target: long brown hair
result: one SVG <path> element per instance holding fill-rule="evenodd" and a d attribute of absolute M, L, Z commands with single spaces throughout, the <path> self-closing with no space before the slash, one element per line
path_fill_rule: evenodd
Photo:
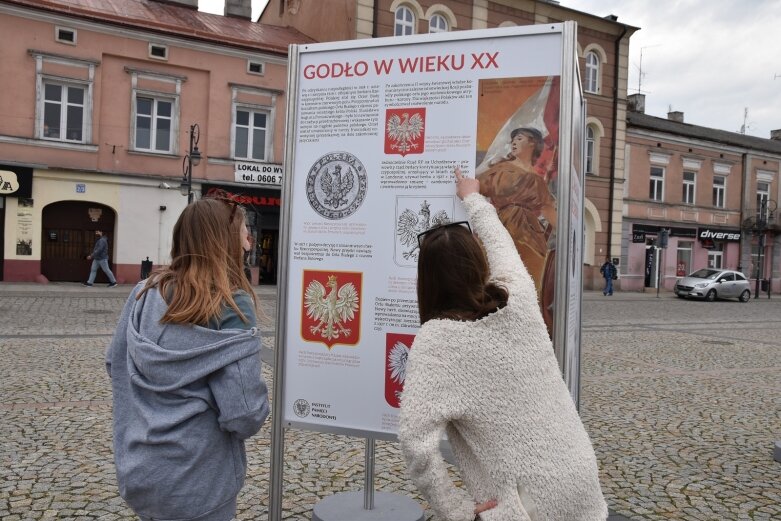
<path fill-rule="evenodd" d="M 485 254 L 481 246 L 469 230 L 460 226 L 440 226 L 424 236 L 419 252 L 417 290 L 420 319 L 421 325 L 432 319 L 477 320 L 507 304 L 508 294 L 506 289 L 489 281 L 489 268 Z"/>
<path fill-rule="evenodd" d="M 243 321 L 247 323 L 247 318 L 239 309 L 233 297 L 233 292 L 240 288 L 248 293 L 257 307 L 254 293 L 243 271 L 243 254 L 241 228 L 245 221 L 245 212 L 238 204 L 227 199 L 205 198 L 187 205 L 174 226 L 170 265 L 157 270 L 149 279 L 137 298 L 152 287 L 156 287 L 168 303 L 168 308 L 160 322 L 172 323 L 206 325 L 212 318 L 219 317 L 225 303 L 234 310 Z"/>

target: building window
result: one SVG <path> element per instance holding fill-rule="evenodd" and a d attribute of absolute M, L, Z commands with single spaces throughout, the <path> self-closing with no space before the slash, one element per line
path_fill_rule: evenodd
<path fill-rule="evenodd" d="M 663 201 L 664 187 L 664 176 L 665 168 L 652 166 L 650 169 L 650 183 L 649 198 L 654 201 Z"/>
<path fill-rule="evenodd" d="M 415 17 L 411 9 L 405 6 L 401 6 L 396 9 L 395 16 L 395 24 L 394 35 L 397 36 L 410 35 L 415 34 Z"/>
<path fill-rule="evenodd" d="M 722 269 L 723 257 L 723 243 L 719 242 L 720 243 L 715 243 L 713 249 L 708 251 L 708 267 L 714 269 Z"/>
<path fill-rule="evenodd" d="M 60 27 L 55 27 L 55 40 L 58 42 L 73 45 L 77 44 L 77 33 L 75 29 L 66 28 Z"/>
<path fill-rule="evenodd" d="M 168 49 L 166 46 L 157 44 L 149 43 L 149 57 L 152 58 L 162 60 L 168 60 Z"/>
<path fill-rule="evenodd" d="M 261 161 L 267 161 L 268 140 L 269 136 L 268 127 L 270 119 L 268 111 L 262 110 L 253 110 L 241 107 L 236 107 L 235 118 L 234 133 L 235 137 L 234 146 L 234 158 L 239 159 L 249 159 Z"/>
<path fill-rule="evenodd" d="M 676 276 L 683 277 L 687 275 L 691 270 L 691 262 L 693 245 L 693 241 L 678 241 L 677 250 L 676 272 Z"/>
<path fill-rule="evenodd" d="M 73 85 L 43 81 L 44 94 L 43 107 L 43 125 L 42 138 L 47 139 L 84 143 L 85 127 L 85 87 L 81 85 Z"/>
<path fill-rule="evenodd" d="M 264 75 L 264 63 L 250 60 L 248 60 L 247 68 L 247 72 L 251 74 Z"/>
<path fill-rule="evenodd" d="M 696 176 L 695 172 L 689 171 L 683 171 L 683 177 L 682 202 L 685 204 L 695 204 L 695 190 L 696 184 L 695 182 Z"/>
<path fill-rule="evenodd" d="M 758 220 L 765 220 L 767 216 L 767 202 L 769 199 L 770 188 L 770 184 L 766 182 L 757 182 L 756 204 L 757 202 L 756 211 L 756 215 Z M 762 211 L 764 206 L 764 212 Z"/>
<path fill-rule="evenodd" d="M 725 208 L 725 201 L 726 179 L 724 176 L 714 176 L 713 181 L 713 206 L 719 208 Z"/>
<path fill-rule="evenodd" d="M 595 165 L 596 135 L 593 126 L 588 125 L 586 129 L 586 157 L 585 174 L 595 174 Z"/>
<path fill-rule="evenodd" d="M 586 53 L 585 64 L 585 91 L 592 93 L 599 93 L 599 83 L 600 65 L 599 58 L 594 51 Z"/>
<path fill-rule="evenodd" d="M 435 14 L 430 18 L 429 23 L 429 33 L 433 33 L 446 32 L 449 30 L 448 23 L 445 17 L 439 14 Z"/>
<path fill-rule="evenodd" d="M 135 149 L 156 152 L 172 152 L 172 132 L 174 99 L 159 98 L 143 95 L 137 95 L 135 105 Z"/>

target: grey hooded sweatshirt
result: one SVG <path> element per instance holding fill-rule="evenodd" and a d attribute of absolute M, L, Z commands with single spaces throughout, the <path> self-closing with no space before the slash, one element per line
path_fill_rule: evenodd
<path fill-rule="evenodd" d="M 106 355 L 107 368 L 112 381 L 114 412 L 114 454 L 120 494 L 128 504 L 144 521 L 228 521 L 235 515 L 237 495 L 243 484 L 246 470 L 244 439 L 258 432 L 269 412 L 267 389 L 261 374 L 260 341 L 257 329 L 212 329 L 196 326 L 159 323 L 167 305 L 156 289 L 150 289 L 137 301 L 136 296 L 144 286 L 143 280 L 131 292 Z M 255 323 L 249 295 L 238 291 L 235 297 L 243 313 Z"/>

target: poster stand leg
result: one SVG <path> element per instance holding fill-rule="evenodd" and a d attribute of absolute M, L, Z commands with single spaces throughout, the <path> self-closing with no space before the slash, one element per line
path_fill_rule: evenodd
<path fill-rule="evenodd" d="M 365 440 L 365 469 L 364 476 L 365 480 L 363 493 L 357 492 L 350 492 L 338 493 L 323 499 L 314 506 L 312 517 L 312 521 L 424 521 L 423 509 L 413 500 L 405 496 L 391 493 L 375 492 L 374 483 L 375 439 L 370 437 Z"/>

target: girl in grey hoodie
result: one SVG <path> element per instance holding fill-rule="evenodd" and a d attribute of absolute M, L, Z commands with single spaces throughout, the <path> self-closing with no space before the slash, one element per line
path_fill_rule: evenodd
<path fill-rule="evenodd" d="M 243 248 L 248 237 L 243 210 L 228 199 L 203 199 L 187 206 L 173 229 L 172 262 L 135 287 L 127 301 L 105 359 L 112 382 L 114 422 L 113 430 L 116 471 L 121 496 L 143 521 L 228 521 L 235 516 L 237 495 L 244 482 L 246 467 L 244 440 L 259 431 L 269 412 L 266 384 L 261 375 L 260 340 L 256 325 L 254 294 L 243 272 Z"/>

